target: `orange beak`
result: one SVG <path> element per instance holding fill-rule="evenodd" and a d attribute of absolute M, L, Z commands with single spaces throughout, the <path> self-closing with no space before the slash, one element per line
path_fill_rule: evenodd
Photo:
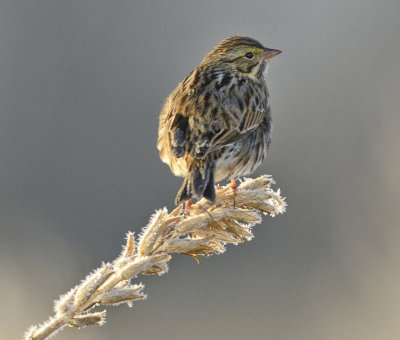
<path fill-rule="evenodd" d="M 281 53 L 281 51 L 279 50 L 272 49 L 266 48 L 264 49 L 265 51 L 263 55 L 263 59 L 266 60 L 267 60 Z"/>

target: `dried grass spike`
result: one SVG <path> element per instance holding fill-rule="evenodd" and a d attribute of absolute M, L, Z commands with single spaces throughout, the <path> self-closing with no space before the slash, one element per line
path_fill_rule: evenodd
<path fill-rule="evenodd" d="M 181 205 L 169 213 L 165 208 L 157 211 L 152 217 L 140 236 L 136 247 L 133 232 L 127 232 L 126 244 L 119 257 L 110 264 L 104 265 L 90 274 L 76 287 L 60 298 L 55 304 L 55 315 L 42 325 L 30 327 L 24 335 L 25 340 L 39 340 L 48 338 L 67 325 L 77 328 L 95 324 L 102 325 L 105 321 L 105 312 L 88 313 L 96 305 L 106 306 L 127 303 L 130 307 L 133 301 L 146 299 L 146 295 L 142 292 L 144 285 L 132 285 L 131 281 L 140 274 L 152 275 L 156 274 L 161 275 L 168 271 L 168 265 L 172 254 L 182 254 L 191 256 L 199 263 L 199 257 L 222 253 L 226 250 L 225 244 L 237 244 L 245 239 L 252 239 L 251 229 L 254 225 L 261 222 L 262 213 L 266 213 L 272 216 L 284 212 L 286 207 L 285 199 L 280 197 L 280 192 L 271 190 L 272 179 L 266 175 L 255 179 L 247 179 L 239 185 L 235 198 L 237 205 L 232 206 L 233 198 L 230 186 L 218 187 L 216 202 L 212 203 L 204 199 L 200 200 L 197 204 L 201 209 L 188 216 L 183 216 Z"/>
<path fill-rule="evenodd" d="M 104 309 L 104 311 L 93 313 L 89 313 L 82 315 L 77 315 L 72 318 L 68 323 L 68 326 L 72 327 L 79 328 L 85 327 L 89 325 L 103 325 L 105 322 L 106 311 Z"/>

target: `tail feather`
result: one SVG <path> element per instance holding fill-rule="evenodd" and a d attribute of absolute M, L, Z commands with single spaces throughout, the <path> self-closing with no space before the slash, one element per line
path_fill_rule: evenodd
<path fill-rule="evenodd" d="M 216 197 L 215 187 L 214 172 L 214 166 L 213 164 L 209 180 L 207 184 L 203 193 L 203 196 L 210 201 L 215 201 Z"/>
<path fill-rule="evenodd" d="M 203 161 L 199 162 L 196 162 L 189 173 L 185 178 L 181 187 L 175 199 L 175 204 L 177 205 L 183 202 L 193 198 L 195 196 L 199 198 L 205 197 L 207 200 L 215 201 L 214 171 L 215 167 L 213 163 L 209 163 Z"/>
<path fill-rule="evenodd" d="M 182 185 L 175 199 L 175 204 L 178 205 L 181 203 L 186 201 L 192 198 L 193 193 L 192 191 L 192 187 L 190 184 L 189 174 L 184 180 Z"/>

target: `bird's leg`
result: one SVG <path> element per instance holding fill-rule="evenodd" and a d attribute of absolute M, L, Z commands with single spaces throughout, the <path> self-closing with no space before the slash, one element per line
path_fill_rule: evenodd
<path fill-rule="evenodd" d="M 190 198 L 189 200 L 185 202 L 185 204 L 184 217 L 188 216 L 190 212 L 192 205 L 192 201 Z"/>
<path fill-rule="evenodd" d="M 237 191 L 237 184 L 233 175 L 233 173 L 231 169 L 230 170 L 231 184 L 230 186 L 232 190 L 233 194 L 233 198 L 234 208 L 236 207 L 236 203 L 235 199 Z"/>

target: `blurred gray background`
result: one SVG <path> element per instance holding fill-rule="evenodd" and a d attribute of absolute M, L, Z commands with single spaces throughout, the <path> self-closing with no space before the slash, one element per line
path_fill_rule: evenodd
<path fill-rule="evenodd" d="M 254 176 L 266 172 L 274 177 L 289 205 L 287 213 L 256 226 L 254 240 L 196 264 L 190 257 L 173 257 L 168 275 L 140 278 L 146 285 L 147 301 L 136 303 L 133 309 L 123 306 L 108 309 L 107 325 L 80 330 L 65 329 L 55 339 L 285 339 L 400 339 L 400 183 L 399 179 L 400 49 L 400 4 L 399 0 L 217 1 L 122 1 L 91 0 L 83 1 L 1 0 L 0 5 L 0 334 L 1 339 L 18 339 L 29 325 L 41 322 L 52 313 L 53 300 L 71 288 L 102 261 L 109 261 L 119 254 L 126 230 L 139 231 L 156 208 L 173 207 L 173 199 L 181 183 L 159 159 L 156 147 L 158 113 L 165 97 L 218 41 L 233 34 L 248 35 L 284 52 L 274 59 L 267 77 L 271 95 L 274 124 L 273 141 L 268 159 Z"/>

